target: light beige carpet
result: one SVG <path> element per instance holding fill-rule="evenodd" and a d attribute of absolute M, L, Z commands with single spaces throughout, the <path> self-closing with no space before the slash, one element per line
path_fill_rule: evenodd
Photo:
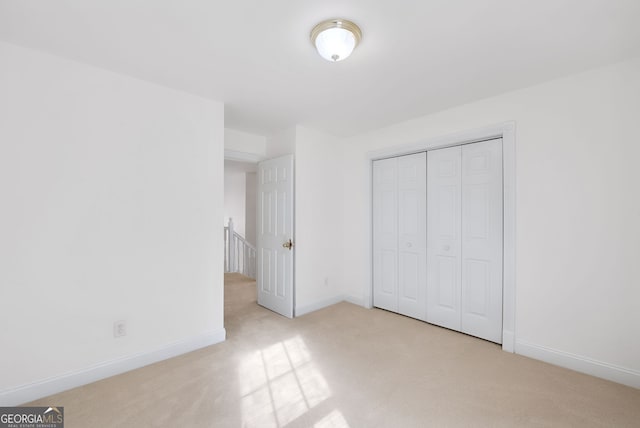
<path fill-rule="evenodd" d="M 345 302 L 290 321 L 256 305 L 255 283 L 232 273 L 225 278 L 225 324 L 228 340 L 220 344 L 31 403 L 35 405 L 65 405 L 66 427 L 436 427 L 640 427 L 640 391 L 631 388 L 504 352 L 497 345 L 381 310 L 367 310 Z"/>

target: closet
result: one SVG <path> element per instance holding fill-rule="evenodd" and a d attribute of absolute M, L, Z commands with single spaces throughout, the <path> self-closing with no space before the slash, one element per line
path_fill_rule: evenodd
<path fill-rule="evenodd" d="M 485 141 L 373 161 L 373 298 L 374 306 L 499 343 L 502 339 L 503 185 L 502 151 L 502 139 Z"/>

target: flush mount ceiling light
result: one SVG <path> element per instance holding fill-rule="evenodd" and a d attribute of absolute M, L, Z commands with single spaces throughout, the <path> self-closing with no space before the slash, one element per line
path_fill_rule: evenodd
<path fill-rule="evenodd" d="M 362 36 L 360 28 L 353 22 L 343 19 L 329 19 L 318 24 L 312 29 L 310 37 L 318 52 L 324 59 L 334 62 L 340 61 L 348 57 L 361 40 Z"/>

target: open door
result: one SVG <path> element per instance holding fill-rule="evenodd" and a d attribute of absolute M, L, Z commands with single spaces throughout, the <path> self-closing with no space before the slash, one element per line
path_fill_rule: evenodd
<path fill-rule="evenodd" d="M 258 225 L 257 236 L 257 294 L 258 304 L 287 317 L 293 318 L 293 262 L 294 252 L 293 245 L 294 165 L 293 154 L 264 161 L 258 163 L 257 214 Z"/>

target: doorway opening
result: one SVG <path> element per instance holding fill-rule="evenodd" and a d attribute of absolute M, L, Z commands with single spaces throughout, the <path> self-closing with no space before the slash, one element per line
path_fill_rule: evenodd
<path fill-rule="evenodd" d="M 238 318 L 241 313 L 247 313 L 249 305 L 257 305 L 256 288 L 256 236 L 257 214 L 256 204 L 257 174 L 258 163 L 254 162 L 225 159 L 224 164 L 224 306 L 225 325 L 228 333 L 233 331 L 233 320 Z"/>
<path fill-rule="evenodd" d="M 256 200 L 257 182 L 257 163 L 245 162 L 230 160 L 225 160 L 224 173 L 224 207 L 225 273 L 239 273 L 252 279 L 256 279 L 256 238 L 257 216 Z"/>
<path fill-rule="evenodd" d="M 240 274 L 254 282 L 256 291 L 258 304 L 288 318 L 294 317 L 294 211 L 294 156 L 290 154 L 270 159 L 252 162 L 250 161 L 225 158 L 225 224 L 224 228 L 225 244 L 225 274 Z M 233 276 L 225 276 L 231 282 L 237 278 Z"/>

